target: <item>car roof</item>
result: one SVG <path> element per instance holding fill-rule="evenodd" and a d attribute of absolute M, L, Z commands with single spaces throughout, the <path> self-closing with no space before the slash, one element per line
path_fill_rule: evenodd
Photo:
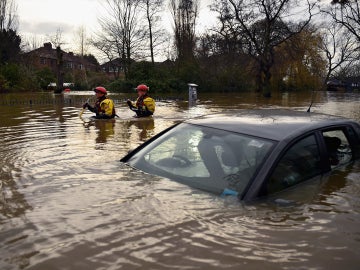
<path fill-rule="evenodd" d="M 348 123 L 356 123 L 353 121 L 342 117 L 324 114 L 302 111 L 298 111 L 283 109 L 253 109 L 249 110 L 242 110 L 230 113 L 213 114 L 185 121 L 186 123 L 214 128 L 239 133 L 265 138 L 278 141 L 283 140 L 288 137 L 297 136 L 308 132 L 312 130 L 335 126 Z"/>

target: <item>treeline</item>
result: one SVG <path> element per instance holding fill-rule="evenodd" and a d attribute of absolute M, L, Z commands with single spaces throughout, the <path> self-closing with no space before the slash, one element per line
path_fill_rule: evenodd
<path fill-rule="evenodd" d="M 199 12 L 199 1 L 181 0 L 171 0 L 168 11 L 172 17 L 174 27 L 172 33 L 174 49 L 170 54 L 171 64 L 165 70 L 155 65 L 153 56 L 164 36 L 158 24 L 164 1 L 147 0 L 139 1 L 120 0 L 122 1 L 109 0 L 108 14 L 101 20 L 101 31 L 93 40 L 93 45 L 101 51 L 109 60 L 120 57 L 125 61 L 124 69 L 125 79 L 118 82 L 120 84 L 141 78 L 145 80 L 154 80 L 161 84 L 165 84 L 166 89 L 191 82 L 199 84 L 199 90 L 216 91 L 244 91 L 249 90 L 261 92 L 265 96 L 270 96 L 273 91 L 291 91 L 321 89 L 330 77 L 350 77 L 359 76 L 359 44 L 360 22 L 358 1 L 335 1 L 329 3 L 313 0 L 306 1 L 290 0 L 268 1 L 236 0 L 226 0 L 214 1 L 210 8 L 217 18 L 218 24 L 204 34 L 198 36 L 196 28 Z M 145 67 L 131 61 L 143 57 L 150 57 L 152 65 Z"/>
<path fill-rule="evenodd" d="M 99 74 L 89 74 L 91 84 L 103 84 L 113 91 L 128 91 L 140 83 L 147 83 L 153 90 L 161 92 L 177 92 L 186 90 L 189 82 L 199 84 L 199 91 L 256 91 L 268 97 L 275 91 L 296 91 L 321 89 L 330 78 L 344 79 L 350 77 L 359 77 L 360 71 L 359 54 L 360 34 L 360 6 L 358 1 L 345 0 L 329 3 L 313 0 L 279 0 L 275 1 L 231 0 L 214 1 L 209 8 L 217 19 L 217 24 L 200 35 L 197 28 L 201 0 L 107 0 L 107 14 L 99 19 L 100 31 L 87 42 L 97 49 L 100 56 L 110 62 L 120 58 L 123 64 L 122 73 L 110 80 Z M 34 89 L 46 81 L 51 74 L 44 75 L 44 71 L 33 70 L 21 63 L 21 40 L 13 27 L 1 27 L 2 34 L 9 42 L 0 42 L 0 89 Z M 165 13 L 171 14 L 173 29 L 171 34 L 164 32 L 162 18 Z M 165 53 L 167 61 L 160 63 L 156 62 L 156 56 Z M 10 0 L 0 0 L 0 2 L 13 2 Z"/>

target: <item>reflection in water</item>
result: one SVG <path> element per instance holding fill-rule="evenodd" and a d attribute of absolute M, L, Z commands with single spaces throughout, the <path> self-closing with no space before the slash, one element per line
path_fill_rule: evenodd
<path fill-rule="evenodd" d="M 94 122 L 86 112 L 81 120 L 78 114 L 83 103 L 92 93 L 74 92 L 66 95 L 40 94 L 0 95 L 0 228 L 0 269 L 208 269 L 347 269 L 357 269 L 360 255 L 359 227 L 360 219 L 360 162 L 356 162 L 329 175 L 282 194 L 277 198 L 294 202 L 287 205 L 267 200 L 244 205 L 233 198 L 222 198 L 193 189 L 167 179 L 145 174 L 118 162 L 128 151 L 178 121 L 200 115 L 247 108 L 289 107 L 298 110 L 307 110 L 311 99 L 311 93 L 300 93 L 275 94 L 271 100 L 254 94 L 198 94 L 199 102 L 191 109 L 185 101 L 157 102 L 157 110 L 153 118 L 136 120 L 126 106 L 117 105 L 119 117 L 110 122 L 101 120 Z M 314 97 L 312 111 L 343 115 L 360 121 L 359 96 L 354 93 L 341 94 L 319 92 Z M 124 94 L 112 94 L 112 99 L 123 105 Z"/>
<path fill-rule="evenodd" d="M 90 129 L 91 126 L 95 127 L 97 134 L 95 141 L 97 144 L 106 143 L 109 136 L 113 136 L 114 134 L 114 129 L 116 120 L 114 119 L 98 119 L 92 118 L 88 121 L 83 121 L 83 124 L 86 129 Z"/>
<path fill-rule="evenodd" d="M 131 129 L 132 126 L 136 127 L 139 133 L 139 139 L 140 141 L 144 141 L 148 139 L 153 135 L 153 131 L 155 127 L 154 121 L 153 117 L 146 117 L 142 118 L 136 118 L 126 121 L 126 125 L 128 129 Z"/>
<path fill-rule="evenodd" d="M 0 224 L 2 224 L 4 220 L 3 219 L 16 217 L 20 217 L 25 214 L 25 210 L 30 210 L 33 208 L 28 203 L 25 198 L 24 194 L 21 193 L 15 182 L 4 180 L 10 178 L 7 176 L 0 175 L 1 179 L 0 180 Z"/>
<path fill-rule="evenodd" d="M 114 119 L 107 119 L 109 120 L 101 121 L 94 121 L 94 125 L 97 130 L 98 128 L 98 135 L 96 139 L 96 143 L 106 143 L 108 137 L 114 135 L 114 131 L 115 121 Z"/>

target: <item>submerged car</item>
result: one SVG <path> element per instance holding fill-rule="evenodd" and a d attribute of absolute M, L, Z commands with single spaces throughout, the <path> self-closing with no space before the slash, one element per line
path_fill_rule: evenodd
<path fill-rule="evenodd" d="M 259 110 L 242 110 L 234 115 L 220 114 L 201 117 L 176 124 L 147 141 L 121 159 L 121 161 L 150 174 L 162 176 L 199 189 L 222 195 L 236 195 L 240 200 L 249 201 L 281 191 L 318 176 L 325 174 L 338 167 L 360 158 L 360 125 L 356 121 L 335 116 L 314 113 L 277 109 L 263 109 Z"/>

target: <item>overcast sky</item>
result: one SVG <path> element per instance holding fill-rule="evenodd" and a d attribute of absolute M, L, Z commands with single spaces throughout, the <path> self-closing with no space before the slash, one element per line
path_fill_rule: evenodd
<path fill-rule="evenodd" d="M 105 0 L 15 0 L 18 8 L 17 12 L 19 16 L 19 26 L 18 31 L 23 37 L 30 38 L 36 37 L 40 41 L 46 41 L 46 37 L 54 36 L 59 28 L 61 30 L 63 39 L 70 45 L 64 46 L 65 50 L 72 48 L 71 42 L 73 42 L 76 30 L 81 26 L 85 26 L 88 34 L 90 34 L 98 28 L 98 18 L 101 17 L 101 10 L 103 10 L 101 3 Z M 207 14 L 209 3 L 213 0 L 200 0 L 201 4 L 201 11 L 199 17 L 200 24 L 199 27 L 205 27 L 214 17 Z M 169 21 L 166 28 L 171 29 Z"/>
<path fill-rule="evenodd" d="M 82 25 L 86 26 L 89 31 L 97 27 L 97 19 L 99 15 L 98 11 L 100 5 L 98 0 L 16 0 L 17 5 L 18 7 L 17 12 L 19 16 L 19 33 L 26 36 L 30 35 L 43 36 L 56 34 L 57 29 L 61 29 L 63 35 L 67 38 L 75 32 L 75 29 Z"/>

